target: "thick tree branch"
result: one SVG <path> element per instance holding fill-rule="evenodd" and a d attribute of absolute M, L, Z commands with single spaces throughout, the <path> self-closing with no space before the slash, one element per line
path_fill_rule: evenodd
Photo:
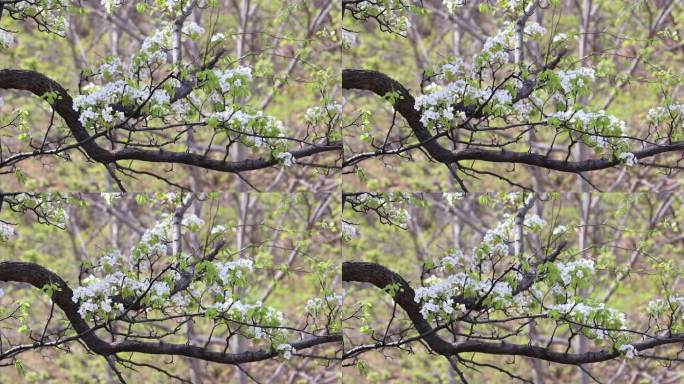
<path fill-rule="evenodd" d="M 472 352 L 499 355 L 520 355 L 562 364 L 576 365 L 594 363 L 613 359 L 620 356 L 620 351 L 602 349 L 598 351 L 582 353 L 571 353 L 557 352 L 550 349 L 533 345 L 522 345 L 503 342 L 496 342 L 476 341 L 472 340 L 453 343 L 444 340 L 421 314 L 419 304 L 415 302 L 415 293 L 406 280 L 398 274 L 383 266 L 375 263 L 361 262 L 343 262 L 342 281 L 369 283 L 383 290 L 390 284 L 399 284 L 401 288 L 395 292 L 394 300 L 405 312 L 412 322 L 415 329 L 434 352 L 446 356 Z M 652 336 L 648 340 L 632 344 L 637 351 L 642 351 L 669 344 L 684 343 L 684 334 L 680 333 L 662 337 Z"/>
<path fill-rule="evenodd" d="M 206 169 L 224 172 L 240 172 L 261 169 L 277 165 L 279 159 L 271 158 L 261 158 L 238 161 L 224 161 L 193 153 L 158 150 L 148 150 L 136 148 L 128 148 L 112 151 L 106 150 L 96 143 L 95 138 L 82 125 L 79 120 L 80 115 L 73 107 L 73 101 L 70 95 L 60 84 L 38 72 L 28 70 L 2 69 L 0 73 L 0 89 L 11 89 L 28 91 L 38 96 L 42 96 L 49 92 L 56 92 L 60 97 L 54 102 L 52 107 L 63 119 L 74 137 L 89 157 L 95 161 L 106 164 L 124 160 L 134 160 L 157 163 L 174 163 L 190 165 Z M 329 144 L 313 145 L 289 152 L 297 159 L 307 157 L 320 153 L 341 150 L 342 146 L 341 142 L 334 142 Z M 180 94 L 187 92 L 187 84 L 183 84 Z"/>
<path fill-rule="evenodd" d="M 214 351 L 204 348 L 186 344 L 174 344 L 161 342 L 153 343 L 128 339 L 120 342 L 108 343 L 97 336 L 94 331 L 78 313 L 78 304 L 72 301 L 73 292 L 68 285 L 61 277 L 49 270 L 37 264 L 32 263 L 7 261 L 0 263 L 0 281 L 28 283 L 40 289 L 49 284 L 54 284 L 59 288 L 53 291 L 51 299 L 64 313 L 78 335 L 88 348 L 95 353 L 106 356 L 124 352 L 134 352 L 158 355 L 175 355 L 193 358 L 224 364 L 240 364 L 265 360 L 278 356 L 278 352 L 272 349 L 241 352 L 242 353 L 227 353 Z M 301 341 L 289 343 L 297 350 L 302 350 L 325 344 L 342 342 L 341 334 L 332 334 L 313 337 Z"/>
<path fill-rule="evenodd" d="M 605 169 L 621 164 L 620 158 L 604 158 L 574 161 L 553 159 L 548 156 L 526 152 L 520 152 L 471 148 L 455 151 L 450 150 L 441 145 L 420 121 L 421 113 L 414 108 L 415 100 L 409 91 L 401 83 L 378 71 L 353 69 L 343 69 L 342 74 L 342 84 L 344 89 L 365 90 L 370 91 L 382 97 L 391 92 L 397 92 L 400 96 L 393 105 L 394 109 L 402 115 L 419 141 L 434 160 L 447 164 L 465 160 L 475 160 L 499 163 L 517 163 L 540 167 L 563 172 L 575 173 Z M 638 159 L 648 158 L 659 154 L 684 150 L 684 141 L 663 145 L 654 145 L 632 153 Z M 523 83 L 512 102 L 515 102 L 529 96 L 534 88 L 535 82 L 531 80 Z M 454 105 L 455 110 L 465 112 L 468 116 L 477 117 L 478 111 L 476 107 L 465 107 L 461 105 Z"/>

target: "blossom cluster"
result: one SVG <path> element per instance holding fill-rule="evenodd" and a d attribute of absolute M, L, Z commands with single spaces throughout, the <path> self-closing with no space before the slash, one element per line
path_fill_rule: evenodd
<path fill-rule="evenodd" d="M 526 115 L 532 107 L 521 99 L 514 103 L 515 90 L 521 86 L 520 80 L 512 77 L 505 86 L 481 86 L 479 82 L 475 81 L 485 68 L 494 68 L 510 62 L 510 53 L 517 48 L 518 41 L 515 36 L 514 24 L 507 23 L 496 35 L 487 38 L 482 49 L 474 58 L 469 71 L 461 58 L 456 58 L 440 66 L 436 71 L 435 80 L 444 84 L 432 83 L 425 88 L 425 93 L 417 97 L 414 107 L 421 112 L 421 123 L 427 127 L 433 129 L 456 126 L 466 120 L 465 112 L 455 110 L 454 105 L 469 106 L 480 106 L 483 113 L 496 116 L 513 115 Z M 525 33 L 537 38 L 546 31 L 536 23 L 531 23 L 526 26 Z"/>
<path fill-rule="evenodd" d="M 91 275 L 84 280 L 81 285 L 74 289 L 72 300 L 79 305 L 78 313 L 87 320 L 97 317 L 106 318 L 115 311 L 121 312 L 125 311 L 122 303 L 113 303 L 111 297 L 119 293 L 124 289 L 136 294 L 143 294 L 147 289 L 149 285 L 144 282 L 130 278 L 121 272 L 115 272 L 101 277 Z"/>
<path fill-rule="evenodd" d="M 340 32 L 340 40 L 343 48 L 349 48 L 354 47 L 357 43 L 357 37 L 356 33 L 353 32 L 345 29 L 341 29 Z"/>
<path fill-rule="evenodd" d="M 637 356 L 638 356 L 638 352 L 634 346 L 630 344 L 623 344 L 618 347 L 618 350 L 623 353 L 626 358 L 631 359 Z"/>
<path fill-rule="evenodd" d="M 225 318 L 233 321 L 246 322 L 251 321 L 255 324 L 268 325 L 279 325 L 284 321 L 284 317 L 283 313 L 272 308 L 264 306 L 261 301 L 257 301 L 253 304 L 245 303 L 239 300 L 235 300 L 226 297 L 224 301 L 217 301 L 209 307 L 214 308 Z M 260 339 L 266 337 L 262 328 L 253 326 L 250 330 L 254 337 Z"/>
<path fill-rule="evenodd" d="M 9 241 L 16 236 L 16 232 L 15 227 L 7 223 L 0 221 L 0 241 L 7 242 Z"/>
<path fill-rule="evenodd" d="M 509 63 L 511 59 L 510 53 L 517 48 L 518 40 L 516 37 L 514 24 L 509 22 L 504 24 L 502 28 L 494 35 L 487 38 L 484 43 L 481 51 L 476 54 L 473 59 L 473 65 L 471 73 L 474 75 L 486 68 L 492 68 Z"/>
<path fill-rule="evenodd" d="M 581 68 L 566 71 L 560 70 L 555 73 L 558 79 L 560 87 L 566 94 L 575 94 L 582 90 L 586 89 L 589 83 L 595 81 L 595 71 L 593 68 L 585 67 L 579 67 Z"/>
<path fill-rule="evenodd" d="M 340 225 L 340 230 L 342 237 L 343 240 L 350 240 L 358 235 L 357 227 L 345 221 L 342 221 Z"/>
<path fill-rule="evenodd" d="M 455 14 L 459 8 L 463 7 L 467 1 L 463 0 L 443 0 L 443 4 L 450 14 Z"/>
<path fill-rule="evenodd" d="M 133 250 L 132 255 L 136 261 L 151 255 L 163 256 L 167 254 L 168 250 L 167 244 L 169 244 L 171 240 L 172 226 L 172 215 L 164 214 L 160 220 L 156 222 L 153 226 L 145 230 L 138 245 Z"/>
<path fill-rule="evenodd" d="M 363 1 L 359 2 L 355 5 L 354 12 L 361 16 L 356 17 L 367 19 L 368 18 L 374 18 L 379 21 L 383 30 L 391 30 L 402 34 L 406 32 L 411 25 L 407 12 L 410 8 L 410 4 L 404 2 L 404 0 L 384 0 L 380 2 Z"/>
<path fill-rule="evenodd" d="M 454 192 L 452 193 L 443 193 L 443 197 L 446 199 L 447 203 L 450 207 L 456 207 L 457 203 L 457 201 L 462 199 L 465 195 L 464 193 L 458 192 Z"/>
<path fill-rule="evenodd" d="M 573 125 L 578 129 L 589 134 L 594 133 L 590 137 L 598 147 L 605 148 L 609 142 L 608 136 L 612 136 L 620 138 L 624 133 L 626 128 L 625 122 L 612 115 L 608 114 L 602 110 L 595 112 L 588 112 L 581 110 L 569 111 L 554 112 L 551 116 Z"/>
<path fill-rule="evenodd" d="M 124 104 L 122 105 L 141 104 L 149 98 L 153 101 L 160 103 L 168 102 L 170 98 L 164 90 L 154 90 L 152 95 L 150 95 L 150 89 L 139 89 L 131 86 L 123 80 L 118 80 L 99 87 L 92 83 L 88 88 L 91 92 L 87 94 L 83 94 L 74 98 L 74 108 L 80 111 L 80 116 L 79 120 L 84 127 L 89 128 L 93 128 L 97 125 L 108 127 L 113 127 L 125 120 L 125 114 L 121 111 L 115 111 L 111 105 Z"/>
<path fill-rule="evenodd" d="M 574 281 L 580 281 L 594 272 L 594 260 L 581 258 L 579 259 L 565 263 L 561 262 L 556 262 L 555 265 L 559 271 L 561 281 L 566 285 L 570 285 Z"/>
<path fill-rule="evenodd" d="M 224 285 L 235 285 L 236 281 L 243 280 L 247 273 L 254 271 L 253 263 L 252 260 L 246 259 L 239 259 L 225 262 L 217 261 L 213 263 L 217 269 L 218 273 L 219 279 Z"/>
<path fill-rule="evenodd" d="M 157 64 L 165 63 L 168 58 L 167 54 L 173 47 L 173 41 L 172 28 L 169 24 L 164 24 L 152 34 L 146 37 L 143 42 L 140 50 L 134 57 L 131 64 L 136 68 L 141 68 L 148 64 L 159 63 Z"/>
<path fill-rule="evenodd" d="M 41 193 L 35 194 L 21 193 L 14 196 L 11 203 L 18 210 L 24 211 L 31 210 L 44 221 L 52 225 L 63 228 L 68 217 L 63 204 L 68 198 L 67 194 L 53 193 Z"/>
<path fill-rule="evenodd" d="M 187 35 L 192 39 L 197 39 L 199 35 L 203 34 L 205 29 L 194 22 L 192 22 L 187 24 L 182 27 L 182 33 L 183 33 Z"/>
<path fill-rule="evenodd" d="M 479 247 L 475 249 L 473 253 L 480 259 L 495 255 L 505 255 L 509 253 L 509 245 L 515 241 L 516 232 L 515 231 L 515 216 L 507 213 L 503 215 L 503 219 L 495 227 L 488 230 L 483 237 L 483 241 Z M 536 214 L 526 216 L 523 222 L 524 226 L 534 231 L 538 231 L 545 225 L 545 221 Z"/>
<path fill-rule="evenodd" d="M 40 30 L 46 32 L 64 35 L 67 26 L 67 22 L 64 16 L 65 12 L 71 4 L 63 0 L 29 1 L 25 0 L 6 2 L 3 5 L 3 13 L 8 15 L 11 19 L 18 20 L 23 20 L 32 19 L 41 26 Z M 10 31 L 0 28 L 0 40 L 10 44 L 14 41 Z M 0 47 L 8 47 L 0 42 Z"/>
<path fill-rule="evenodd" d="M 285 166 L 292 166 L 297 161 L 287 149 L 287 133 L 283 122 L 256 109 L 238 102 L 247 98 L 254 78 L 252 69 L 246 66 L 224 67 L 219 62 L 215 67 L 198 71 L 191 78 L 185 70 L 169 74 L 162 81 L 155 83 L 165 65 L 170 63 L 171 55 L 175 42 L 172 24 L 162 23 L 161 27 L 145 38 L 138 53 L 133 56 L 129 62 L 124 62 L 119 58 L 109 58 L 93 71 L 92 81 L 83 87 L 83 93 L 74 98 L 73 106 L 79 113 L 79 121 L 87 129 L 95 131 L 106 129 L 126 128 L 132 133 L 129 137 L 130 145 L 134 145 L 141 136 L 138 131 L 124 125 L 150 124 L 153 130 L 175 129 L 188 121 L 196 119 L 198 112 L 205 127 L 222 133 L 232 142 L 240 142 L 256 152 L 266 148 L 272 157 Z M 182 27 L 182 33 L 194 39 L 205 30 L 195 23 L 188 23 Z M 175 92 L 189 86 L 194 86 L 191 91 L 180 96 Z M 159 119 L 139 119 L 138 116 L 153 117 Z M 137 115 L 132 117 L 127 111 L 137 111 Z M 215 35 L 217 41 L 222 40 L 221 36 Z"/>
<path fill-rule="evenodd" d="M 260 110 L 254 113 L 250 113 L 240 109 L 235 109 L 231 106 L 224 110 L 212 113 L 208 115 L 209 121 L 214 120 L 218 123 L 216 129 L 226 129 L 230 132 L 236 132 L 241 135 L 242 142 L 256 148 L 259 148 L 265 145 L 273 145 L 282 143 L 281 139 L 284 135 L 285 130 L 282 122 L 270 116 L 265 116 Z"/>
<path fill-rule="evenodd" d="M 626 132 L 626 126 L 625 122 L 612 115 L 608 114 L 602 110 L 595 112 L 587 112 L 583 110 L 568 110 L 551 113 L 549 121 L 552 125 L 561 126 L 572 127 L 571 134 L 579 132 L 584 143 L 592 147 L 599 153 L 611 148 L 614 154 L 627 166 L 634 166 L 639 162 L 634 154 L 626 150 L 628 146 L 628 140 L 625 136 Z"/>
<path fill-rule="evenodd" d="M 305 113 L 304 120 L 309 124 L 314 126 L 317 125 L 324 120 L 324 117 L 328 116 L 331 120 L 342 113 L 342 104 L 338 103 L 328 103 L 324 107 L 316 106 L 308 108 Z"/>
<path fill-rule="evenodd" d="M 101 3 L 107 12 L 107 13 L 112 14 L 114 11 L 114 9 L 119 7 L 123 4 L 122 0 L 101 0 Z"/>
<path fill-rule="evenodd" d="M 411 216 L 407 209 L 402 206 L 402 204 L 410 199 L 410 195 L 406 193 L 399 193 L 390 192 L 375 194 L 366 193 L 359 195 L 357 199 L 358 205 L 370 210 L 375 210 L 378 214 L 382 222 L 389 222 L 401 226 L 405 226 L 411 218 Z"/>
<path fill-rule="evenodd" d="M 294 352 L 296 354 L 296 350 L 292 345 L 288 344 L 280 344 L 276 346 L 276 351 L 277 351 L 282 354 L 283 358 L 287 359 L 289 360 Z"/>
<path fill-rule="evenodd" d="M 664 314 L 667 314 L 669 318 L 675 319 L 684 320 L 684 296 L 669 295 L 666 300 L 662 299 L 656 299 L 649 302 L 647 308 L 648 313 L 656 318 Z"/>
<path fill-rule="evenodd" d="M 657 107 L 649 110 L 647 116 L 648 120 L 655 125 L 659 125 L 665 122 L 672 124 L 673 128 L 679 127 L 684 129 L 684 104 L 670 104 L 665 107 Z"/>
<path fill-rule="evenodd" d="M 471 299 L 478 299 L 486 296 L 485 304 L 502 306 L 512 299 L 512 287 L 505 281 L 494 282 L 487 280 L 478 280 L 474 275 L 470 275 L 463 272 L 457 272 L 442 278 L 433 277 L 426 282 L 427 286 L 416 288 L 415 293 L 415 302 L 421 305 L 421 313 L 426 319 L 440 318 L 445 315 L 447 319 L 452 316 L 466 313 L 466 308 L 464 304 L 455 305 L 453 297 L 462 296 Z"/>
<path fill-rule="evenodd" d="M 284 331 L 278 328 L 285 322 L 283 313 L 273 308 L 265 306 L 261 300 L 250 303 L 235 297 L 234 292 L 237 287 L 247 287 L 247 277 L 254 272 L 254 262 L 249 259 L 238 258 L 230 261 L 206 261 L 200 264 L 196 271 L 204 278 L 195 282 L 193 289 L 198 292 L 204 287 L 211 293 L 212 302 L 206 306 L 206 312 L 208 317 L 229 322 L 237 322 L 247 326 L 244 335 L 258 340 L 267 339 L 273 342 L 284 337 Z"/>
<path fill-rule="evenodd" d="M 14 44 L 14 36 L 10 33 L 1 29 L 0 30 L 0 47 L 5 48 L 11 48 Z"/>
<path fill-rule="evenodd" d="M 557 318 L 558 314 L 572 321 L 587 326 L 583 330 L 584 334 L 593 339 L 603 340 L 612 334 L 610 332 L 618 332 L 625 328 L 626 320 L 625 314 L 612 308 L 606 308 L 604 303 L 600 303 L 593 305 L 573 300 L 570 300 L 564 303 L 549 306 L 549 313 L 552 318 Z"/>
<path fill-rule="evenodd" d="M 341 307 L 344 293 L 340 294 L 330 294 L 323 298 L 315 297 L 307 300 L 305 307 L 306 310 L 311 316 L 316 317 L 320 314 L 326 309 L 337 307 Z"/>
<path fill-rule="evenodd" d="M 216 77 L 222 93 L 230 93 L 232 96 L 247 92 L 247 86 L 253 79 L 251 67 L 239 66 L 232 69 L 219 70 L 221 69 L 214 70 L 213 73 Z"/>
<path fill-rule="evenodd" d="M 192 230 L 196 230 L 197 228 L 201 226 L 205 223 L 203 219 L 194 214 L 185 214 L 181 222 L 182 225 Z"/>

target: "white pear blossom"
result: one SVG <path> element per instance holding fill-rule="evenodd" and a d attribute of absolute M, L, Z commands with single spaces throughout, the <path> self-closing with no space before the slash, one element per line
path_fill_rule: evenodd
<path fill-rule="evenodd" d="M 185 307 L 188 303 L 185 297 L 181 294 L 177 293 L 171 297 L 171 301 L 178 307 L 181 308 Z"/>
<path fill-rule="evenodd" d="M 195 37 L 200 35 L 204 33 L 204 28 L 200 26 L 196 23 L 195 22 L 191 22 L 191 23 L 184 25 L 181 32 L 192 37 Z"/>
<path fill-rule="evenodd" d="M 210 230 L 210 234 L 213 235 L 224 233 L 226 229 L 225 226 L 221 225 L 217 225 L 211 228 L 213 229 Z"/>
<path fill-rule="evenodd" d="M 560 272 L 561 279 L 565 285 L 569 285 L 574 277 L 578 279 L 582 279 L 586 276 L 586 272 L 593 273 L 594 271 L 594 260 L 581 258 L 577 260 L 565 263 L 561 262 L 557 262 L 556 265 Z"/>
<path fill-rule="evenodd" d="M 341 224 L 341 232 L 343 239 L 348 240 L 349 240 L 357 236 L 357 229 L 355 226 L 344 221 L 342 221 Z"/>
<path fill-rule="evenodd" d="M 110 268 L 118 266 L 123 259 L 122 253 L 118 250 L 114 250 L 102 256 L 99 261 L 100 266 L 104 266 Z"/>
<path fill-rule="evenodd" d="M 277 351 L 282 354 L 283 358 L 287 359 L 288 360 L 290 359 L 293 353 L 296 353 L 296 350 L 292 345 L 288 344 L 278 344 L 280 345 L 276 346 L 276 351 Z"/>
<path fill-rule="evenodd" d="M 672 122 L 676 125 L 678 120 L 682 127 L 684 127 L 684 104 L 671 104 L 665 107 L 661 107 L 651 108 L 648 112 L 647 117 L 650 122 L 657 125 L 663 122 Z"/>
<path fill-rule="evenodd" d="M 421 313 L 424 317 L 437 316 L 444 308 L 445 301 L 449 302 L 453 296 L 461 294 L 465 292 L 472 292 L 479 298 L 486 296 L 492 303 L 501 305 L 506 303 L 512 298 L 512 288 L 507 282 L 501 281 L 493 283 L 490 281 L 479 281 L 463 272 L 459 271 L 442 278 L 435 277 L 426 282 L 429 286 L 420 287 L 415 290 L 415 295 L 414 299 L 416 303 L 421 304 Z M 448 315 L 453 312 L 447 311 Z"/>
<path fill-rule="evenodd" d="M 564 33 L 555 34 L 552 40 L 553 43 L 558 43 L 566 41 L 568 38 L 568 36 Z"/>
<path fill-rule="evenodd" d="M 608 138 L 601 135 L 622 136 L 626 130 L 626 123 L 614 116 L 608 114 L 602 110 L 595 112 L 588 112 L 581 110 L 576 111 L 566 111 L 556 112 L 550 115 L 563 121 L 577 125 L 585 132 L 590 133 L 590 139 L 599 147 L 604 148 L 610 140 L 623 140 L 621 137 L 613 139 Z M 602 131 L 597 131 L 599 125 Z M 591 133 L 598 133 L 599 135 L 595 135 Z"/>
<path fill-rule="evenodd" d="M 633 153 L 629 152 L 623 152 L 617 157 L 621 160 L 623 160 L 624 164 L 629 167 L 632 167 L 638 164 L 638 159 Z"/>
<path fill-rule="evenodd" d="M 224 111 L 214 112 L 209 116 L 221 123 L 216 129 L 223 129 L 228 128 L 232 131 L 245 132 L 252 133 L 252 135 L 245 135 L 240 137 L 244 144 L 253 145 L 257 147 L 261 147 L 266 143 L 276 144 L 282 141 L 278 138 L 284 135 L 285 128 L 282 122 L 270 116 L 264 116 L 263 112 L 259 111 L 252 114 L 240 110 L 236 110 L 230 107 Z"/>
<path fill-rule="evenodd" d="M 182 225 L 190 228 L 194 228 L 202 226 L 204 224 L 204 220 L 198 217 L 198 216 L 194 214 L 190 214 L 185 216 L 184 216 L 182 221 L 181 223 Z"/>
<path fill-rule="evenodd" d="M 218 275 L 222 283 L 226 285 L 235 284 L 235 280 L 243 278 L 247 272 L 252 272 L 254 269 L 252 260 L 239 258 L 238 260 L 223 262 L 219 261 L 213 262 L 218 271 Z"/>
<path fill-rule="evenodd" d="M 624 354 L 625 358 L 629 359 L 633 359 L 634 357 L 638 355 L 638 352 L 634 346 L 630 344 L 623 344 L 618 347 L 618 351 L 619 351 Z"/>
<path fill-rule="evenodd" d="M 164 25 L 153 34 L 145 38 L 141 47 L 141 52 L 148 54 L 148 55 L 161 50 L 170 50 L 173 46 L 172 28 L 168 25 Z"/>
<path fill-rule="evenodd" d="M 163 297 L 169 294 L 170 292 L 170 287 L 164 282 L 155 282 L 151 287 L 150 292 L 151 294 L 159 297 Z"/>
<path fill-rule="evenodd" d="M 296 159 L 291 152 L 283 152 L 279 153 L 276 157 L 277 159 L 281 159 L 284 166 L 289 167 L 296 163 Z"/>
<path fill-rule="evenodd" d="M 602 318 L 606 319 L 608 323 L 614 323 L 618 325 L 614 326 L 611 326 L 611 328 L 623 329 L 626 319 L 624 314 L 612 308 L 606 308 L 604 302 L 594 306 L 584 303 L 571 300 L 565 303 L 553 305 L 548 308 L 557 311 L 565 316 L 573 318 L 576 321 L 582 323 L 591 323 L 594 316 L 600 313 Z M 600 332 L 596 334 L 599 338 L 603 338 L 606 336 L 605 332 Z"/>
<path fill-rule="evenodd" d="M 111 77 L 115 76 L 124 72 L 125 68 L 120 58 L 116 57 L 112 59 L 101 64 L 98 69 L 97 72 L 101 74 L 102 76 L 107 77 L 107 76 Z"/>
<path fill-rule="evenodd" d="M 323 115 L 323 111 L 321 107 L 315 106 L 307 109 L 304 118 L 307 123 L 312 125 L 316 125 L 321 119 Z"/>
<path fill-rule="evenodd" d="M 652 315 L 657 316 L 665 310 L 667 306 L 667 304 L 664 300 L 660 299 L 656 299 L 649 302 L 647 306 L 647 312 Z"/>
<path fill-rule="evenodd" d="M 568 228 L 567 227 L 563 225 L 558 225 L 560 226 L 557 226 L 553 229 L 552 234 L 554 236 L 560 235 L 566 232 L 567 232 Z"/>
<path fill-rule="evenodd" d="M 561 86 L 566 93 L 569 93 L 573 91 L 575 86 L 580 87 L 580 88 L 585 86 L 587 81 L 595 81 L 595 71 L 593 68 L 583 67 L 579 67 L 581 68 L 566 71 L 560 70 L 557 72 L 558 78 L 559 76 Z"/>
<path fill-rule="evenodd" d="M 354 47 L 357 43 L 357 36 L 355 32 L 349 31 L 345 29 L 341 29 L 340 34 L 340 38 L 343 47 L 348 48 Z"/>
<path fill-rule="evenodd" d="M 118 8 L 122 5 L 122 1 L 120 0 L 101 0 L 102 5 L 109 14 L 113 13 L 114 8 Z"/>
<path fill-rule="evenodd" d="M 210 42 L 213 43 L 224 41 L 226 37 L 225 36 L 223 33 L 217 33 L 211 36 L 213 37 L 210 38 Z"/>
<path fill-rule="evenodd" d="M 7 48 L 11 48 L 14 44 L 14 36 L 10 33 L 4 30 L 0 29 L 0 47 Z"/>
<path fill-rule="evenodd" d="M 308 300 L 305 306 L 305 307 L 308 313 L 309 313 L 314 316 L 318 316 L 316 315 L 322 310 L 323 306 L 324 303 L 322 299 L 318 298 L 313 298 Z"/>
<path fill-rule="evenodd" d="M 539 24 L 535 22 L 530 22 L 532 23 L 527 23 L 527 24 L 524 29 L 524 33 L 530 35 L 534 37 L 538 37 L 545 34 L 546 33 L 546 29 L 544 28 Z"/>
<path fill-rule="evenodd" d="M 456 192 L 454 193 L 443 193 L 443 195 L 447 202 L 449 206 L 454 207 L 457 205 L 456 201 L 464 198 L 465 194 L 460 192 Z"/>
<path fill-rule="evenodd" d="M 446 63 L 441 66 L 441 75 L 437 78 L 443 79 L 447 79 L 456 77 L 456 76 L 464 74 L 464 61 L 460 58 L 455 58 L 453 61 Z"/>
<path fill-rule="evenodd" d="M 9 241 L 16 236 L 16 232 L 15 227 L 7 223 L 0 221 L 0 241 L 7 242 Z"/>
<path fill-rule="evenodd" d="M 457 267 L 463 265 L 464 259 L 464 254 L 460 249 L 456 249 L 448 255 L 443 257 L 441 261 L 442 266 L 449 270 L 453 270 Z"/>
<path fill-rule="evenodd" d="M 120 288 L 127 287 L 138 294 L 142 294 L 147 287 L 146 283 L 133 280 L 129 278 L 119 271 L 100 278 L 91 275 L 83 281 L 83 285 L 76 287 L 73 292 L 72 300 L 76 303 L 80 303 L 78 312 L 83 317 L 90 315 L 96 315 L 100 310 L 107 314 L 112 312 L 115 309 L 119 311 L 123 311 L 123 306 L 119 303 L 113 306 L 110 297 L 118 293 Z"/>
<path fill-rule="evenodd" d="M 465 4 L 465 0 L 443 0 L 443 4 L 447 9 L 449 13 L 453 15 L 456 13 L 457 9 L 464 6 Z"/>
<path fill-rule="evenodd" d="M 337 113 L 338 114 L 342 113 L 342 111 L 343 105 L 340 103 L 327 103 L 325 107 L 326 111 L 331 114 Z"/>
<path fill-rule="evenodd" d="M 531 215 L 529 215 L 525 217 L 523 224 L 527 227 L 533 228 L 540 228 L 545 225 L 545 220 L 542 219 L 542 218 L 535 214 Z"/>
<path fill-rule="evenodd" d="M 213 70 L 218 80 L 222 92 L 228 92 L 232 89 L 238 87 L 243 87 L 249 82 L 253 80 L 251 68 L 244 66 L 239 66 L 235 68 L 223 70 Z"/>

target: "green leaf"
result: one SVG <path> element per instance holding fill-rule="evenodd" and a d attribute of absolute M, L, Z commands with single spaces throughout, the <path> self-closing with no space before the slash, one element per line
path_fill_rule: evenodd
<path fill-rule="evenodd" d="M 19 374 L 19 375 L 24 376 L 26 375 L 26 371 L 21 361 L 20 360 L 16 360 L 14 364 L 15 368 Z"/>

